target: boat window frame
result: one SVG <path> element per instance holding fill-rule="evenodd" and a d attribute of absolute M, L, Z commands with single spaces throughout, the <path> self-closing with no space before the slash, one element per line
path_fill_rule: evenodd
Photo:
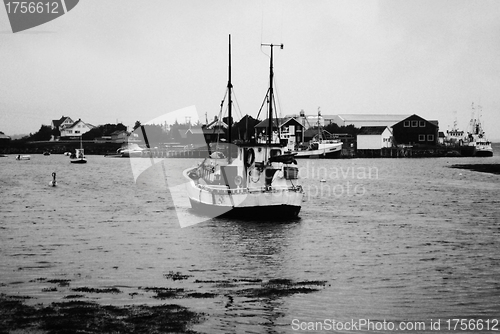
<path fill-rule="evenodd" d="M 270 152 L 270 157 L 279 156 L 283 155 L 282 154 L 282 153 L 281 149 L 271 149 Z"/>

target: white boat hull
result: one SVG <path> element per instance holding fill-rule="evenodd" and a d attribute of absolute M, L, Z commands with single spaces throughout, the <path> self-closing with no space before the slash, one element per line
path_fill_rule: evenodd
<path fill-rule="evenodd" d="M 489 157 L 493 156 L 493 150 L 491 146 L 487 147 L 476 147 L 475 149 L 474 156 L 479 157 Z"/>
<path fill-rule="evenodd" d="M 341 143 L 338 144 L 338 145 L 321 149 L 315 150 L 294 151 L 293 153 L 296 153 L 295 158 L 338 158 L 340 155 L 342 147 Z"/>
<path fill-rule="evenodd" d="M 235 193 L 236 190 L 224 193 L 220 192 L 216 194 L 214 192 L 200 189 L 191 184 L 192 191 L 189 191 L 189 197 L 192 208 L 201 214 L 213 217 L 227 215 L 245 217 L 254 220 L 258 220 L 272 218 L 292 218 L 297 217 L 300 211 L 303 195 L 303 191 L 290 191 L 286 190 L 264 191 Z"/>
<path fill-rule="evenodd" d="M 253 220 L 259 220 L 272 218 L 274 219 L 278 218 L 283 219 L 297 217 L 300 211 L 304 194 L 302 187 L 277 187 L 241 188 L 229 189 L 223 186 L 212 186 L 200 184 L 190 179 L 187 175 L 192 169 L 188 169 L 184 171 L 185 177 L 190 180 L 187 184 L 187 190 L 189 199 L 192 207 L 196 212 L 206 216 L 214 217 L 219 216 L 236 216 Z"/>

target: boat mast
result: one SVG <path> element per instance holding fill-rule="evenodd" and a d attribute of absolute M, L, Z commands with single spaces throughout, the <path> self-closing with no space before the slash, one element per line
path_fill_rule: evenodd
<path fill-rule="evenodd" d="M 268 142 L 269 146 L 272 142 L 272 140 L 273 130 L 272 132 L 273 124 L 272 118 L 273 116 L 272 112 L 273 100 L 273 47 L 278 46 L 282 49 L 283 49 L 284 45 L 282 44 L 278 45 L 268 44 L 261 44 L 261 46 L 270 46 L 271 50 L 270 61 L 270 79 L 269 98 L 268 102 L 269 104 L 269 114 L 268 118 L 269 122 L 268 129 Z"/>
<path fill-rule="evenodd" d="M 471 107 L 472 111 L 471 114 L 471 118 L 469 126 L 471 132 L 469 133 L 474 134 L 476 134 L 476 125 L 475 112 L 474 103 L 473 101 Z"/>
<path fill-rule="evenodd" d="M 321 114 L 320 107 L 318 107 L 318 111 L 317 115 L 318 115 L 317 121 L 318 129 L 318 141 L 319 143 L 322 139 L 322 135 L 320 125 L 320 118 Z"/>
<path fill-rule="evenodd" d="M 231 132 L 232 124 L 232 105 L 231 92 L 232 88 L 231 77 L 231 36 L 229 33 L 229 56 L 228 77 L 228 82 L 227 86 L 228 92 L 228 136 L 227 140 L 228 144 L 228 163 L 232 162 L 231 161 L 231 148 L 232 136 Z"/>
<path fill-rule="evenodd" d="M 482 107 L 479 105 L 477 105 L 478 110 L 477 119 L 477 131 L 480 136 L 481 139 L 483 134 L 483 133 L 481 121 L 482 113 Z"/>
<path fill-rule="evenodd" d="M 301 140 L 302 144 L 304 142 L 305 130 L 305 116 L 306 118 L 304 110 L 301 110 L 299 115 L 300 115 L 301 118 L 302 116 L 302 136 Z"/>

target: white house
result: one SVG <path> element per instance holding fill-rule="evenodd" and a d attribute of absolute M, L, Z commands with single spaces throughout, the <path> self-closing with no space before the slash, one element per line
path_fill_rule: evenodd
<path fill-rule="evenodd" d="M 77 121 L 72 124 L 63 126 L 60 131 L 61 133 L 61 137 L 79 137 L 83 135 L 85 133 L 91 130 L 94 126 L 88 123 L 83 122 L 80 118 L 78 121 Z"/>
<path fill-rule="evenodd" d="M 359 133 L 357 136 L 357 150 L 379 150 L 388 147 L 392 147 L 392 131 L 389 127 L 385 126 L 367 126 L 361 128 Z"/>
<path fill-rule="evenodd" d="M 51 128 L 60 130 L 64 127 L 72 125 L 75 122 L 69 117 L 63 116 L 58 120 L 52 120 L 51 124 Z"/>

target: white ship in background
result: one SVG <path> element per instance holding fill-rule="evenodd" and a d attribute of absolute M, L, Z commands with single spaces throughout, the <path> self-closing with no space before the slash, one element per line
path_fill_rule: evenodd
<path fill-rule="evenodd" d="M 493 156 L 493 151 L 491 143 L 487 138 L 483 129 L 482 124 L 480 119 L 481 115 L 481 107 L 478 105 L 479 112 L 476 116 L 476 111 L 473 102 L 472 105 L 472 113 L 467 132 L 458 129 L 456 120 L 454 121 L 454 125 L 452 129 L 447 131 L 446 142 L 447 146 L 456 146 L 462 156 L 466 156 L 489 157 Z"/>
<path fill-rule="evenodd" d="M 472 114 L 471 119 L 469 125 L 469 131 L 465 140 L 468 146 L 473 148 L 473 155 L 480 157 L 488 157 L 493 156 L 493 150 L 490 141 L 486 138 L 485 133 L 482 127 L 482 124 L 480 119 L 482 110 L 481 106 L 478 106 L 479 112 L 476 118 L 476 112 L 474 107 L 474 103 L 472 103 Z"/>

